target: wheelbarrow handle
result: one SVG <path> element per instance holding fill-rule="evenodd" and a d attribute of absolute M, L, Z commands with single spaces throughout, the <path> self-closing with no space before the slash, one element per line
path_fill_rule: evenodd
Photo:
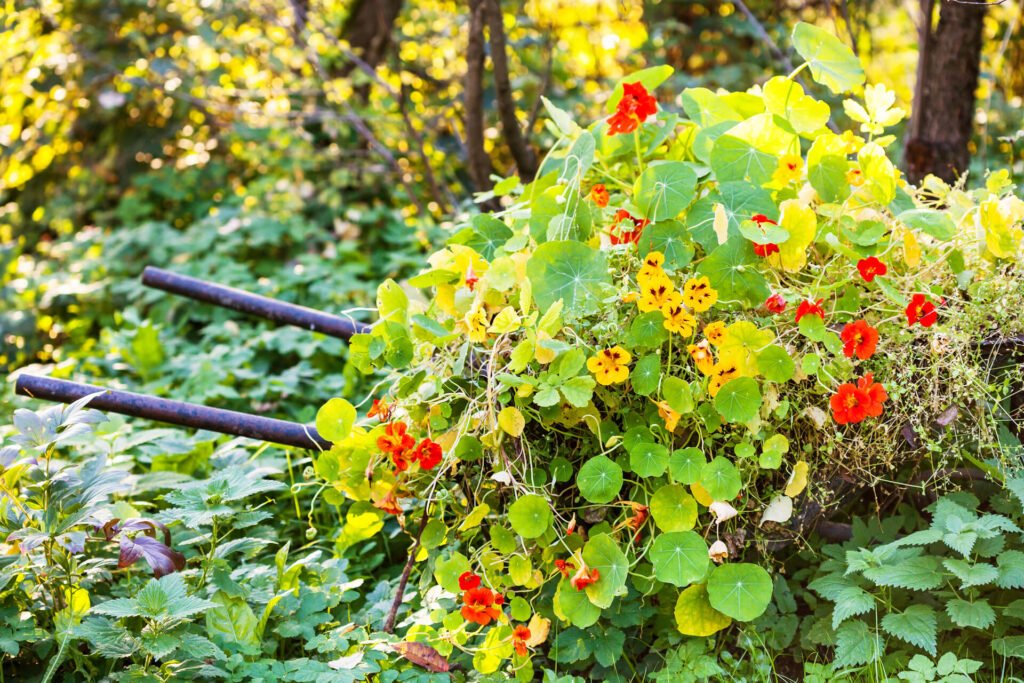
<path fill-rule="evenodd" d="M 15 392 L 20 395 L 62 403 L 69 403 L 91 394 L 99 393 L 89 404 L 90 408 L 191 428 L 207 430 L 301 448 L 330 449 L 332 444 L 320 436 L 314 427 L 304 424 L 185 402 L 123 391 L 107 389 L 93 385 L 22 373 L 16 379 Z"/>
<path fill-rule="evenodd" d="M 142 275 L 142 283 L 146 286 L 244 313 L 264 318 L 276 323 L 286 324 L 347 340 L 355 334 L 366 333 L 370 329 L 368 325 L 346 318 L 326 313 L 310 308 L 278 300 L 151 266 L 147 266 Z"/>

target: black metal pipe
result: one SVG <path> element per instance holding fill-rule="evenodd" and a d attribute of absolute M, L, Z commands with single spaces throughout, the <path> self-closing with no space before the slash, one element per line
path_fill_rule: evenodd
<path fill-rule="evenodd" d="M 320 436 L 314 427 L 293 422 L 128 392 L 106 389 L 97 386 L 41 376 L 22 374 L 16 378 L 15 392 L 20 395 L 62 403 L 70 403 L 85 396 L 100 392 L 89 404 L 90 408 L 197 429 L 202 429 L 296 447 L 330 449 L 332 444 Z"/>
<path fill-rule="evenodd" d="M 363 323 L 234 288 L 179 274 L 147 265 L 142 275 L 142 283 L 146 286 L 267 319 L 274 322 L 291 325 L 347 340 L 355 334 L 369 332 L 369 326 Z"/>

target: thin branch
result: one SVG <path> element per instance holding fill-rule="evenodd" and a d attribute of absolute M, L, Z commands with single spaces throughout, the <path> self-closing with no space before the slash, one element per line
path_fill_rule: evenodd
<path fill-rule="evenodd" d="M 527 124 L 525 128 L 525 133 L 528 140 L 532 132 L 538 118 L 542 102 L 542 98 L 546 93 L 550 85 L 553 74 L 554 52 L 550 31 L 544 31 L 545 38 L 544 42 L 546 55 L 546 62 L 545 71 L 535 99 L 530 111 Z"/>
<path fill-rule="evenodd" d="M 518 169 L 520 177 L 528 181 L 533 179 L 537 170 L 537 156 L 524 137 L 517 115 L 510 81 L 506 41 L 500 0 L 488 0 L 485 15 L 488 24 L 497 104 L 505 139 Z"/>
<path fill-rule="evenodd" d="M 422 536 L 429 519 L 430 500 L 428 499 L 424 507 L 423 513 L 417 533 L 409 549 L 408 557 L 402 572 L 397 590 L 383 628 L 384 633 L 392 633 L 397 619 L 397 614 L 404 597 L 404 593 L 420 546 Z"/>

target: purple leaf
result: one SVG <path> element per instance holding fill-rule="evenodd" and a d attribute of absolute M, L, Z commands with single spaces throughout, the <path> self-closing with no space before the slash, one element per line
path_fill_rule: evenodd
<path fill-rule="evenodd" d="M 132 537 L 124 533 L 120 539 L 120 555 L 118 563 L 118 568 L 125 568 L 133 564 L 140 559 L 144 559 L 152 567 L 155 577 L 159 578 L 183 569 L 185 565 L 185 559 L 183 555 L 144 533 Z"/>

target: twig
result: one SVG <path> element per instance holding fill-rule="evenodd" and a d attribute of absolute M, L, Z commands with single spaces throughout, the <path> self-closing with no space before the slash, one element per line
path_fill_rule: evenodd
<path fill-rule="evenodd" d="M 525 139 L 516 114 L 516 107 L 513 99 L 508 67 L 507 48 L 500 0 L 488 0 L 485 15 L 490 31 L 491 60 L 493 65 L 496 99 L 504 136 L 522 179 L 530 182 L 537 172 L 537 159 L 536 155 Z"/>
<path fill-rule="evenodd" d="M 538 92 L 530 111 L 525 129 L 525 133 L 528 140 L 531 135 L 539 114 L 542 102 L 542 98 L 546 93 L 551 81 L 553 75 L 554 51 L 550 31 L 544 31 L 545 39 L 544 43 L 547 56 L 545 70 Z"/>
<path fill-rule="evenodd" d="M 396 593 L 383 628 L 384 633 L 392 633 L 397 619 L 397 614 L 404 597 L 404 593 L 418 552 L 422 536 L 429 518 L 430 499 L 428 499 L 425 505 L 419 528 L 412 544 L 409 549 L 408 557 L 402 572 Z"/>

